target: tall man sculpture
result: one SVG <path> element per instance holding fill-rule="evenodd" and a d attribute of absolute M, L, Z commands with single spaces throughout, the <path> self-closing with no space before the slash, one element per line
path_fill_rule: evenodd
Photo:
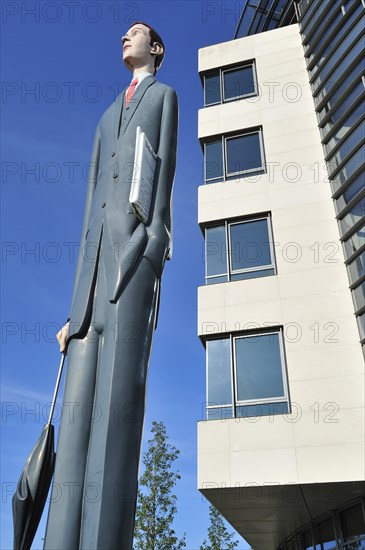
<path fill-rule="evenodd" d="M 67 346 L 68 368 L 64 394 L 64 403 L 57 452 L 54 484 L 45 539 L 45 550 L 130 550 L 132 545 L 139 459 L 144 415 L 147 370 L 158 305 L 159 285 L 165 261 L 170 256 L 171 198 L 175 167 L 178 117 L 176 93 L 173 89 L 156 81 L 154 75 L 164 56 L 164 45 L 158 34 L 145 23 L 134 23 L 122 39 L 124 64 L 133 72 L 133 82 L 104 113 L 96 129 L 80 250 L 69 322 L 58 335 L 62 352 Z M 158 156 L 150 216 L 146 223 L 141 223 L 129 201 L 133 167 L 137 125 L 142 128 Z"/>

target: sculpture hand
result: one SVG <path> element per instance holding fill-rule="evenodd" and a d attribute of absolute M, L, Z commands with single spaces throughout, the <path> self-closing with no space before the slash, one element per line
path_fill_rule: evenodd
<path fill-rule="evenodd" d="M 60 352 L 62 353 L 64 352 L 66 348 L 66 344 L 68 336 L 69 330 L 69 322 L 67 322 L 63 327 L 57 334 L 56 336 L 58 341 L 60 345 Z"/>

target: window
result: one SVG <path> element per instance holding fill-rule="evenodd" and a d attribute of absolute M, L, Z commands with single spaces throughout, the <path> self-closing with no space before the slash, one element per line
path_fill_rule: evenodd
<path fill-rule="evenodd" d="M 361 78 L 363 71 L 363 63 L 361 59 L 359 61 L 342 82 L 338 83 L 338 85 L 332 90 L 333 94 L 326 96 L 326 101 L 322 109 L 318 112 L 319 120 L 323 120 L 323 119 L 331 109 L 346 103 L 349 93 L 348 91 L 356 80 Z M 317 100 L 315 97 L 315 101 L 318 106 Z M 346 109 L 349 105 L 348 103 Z"/>
<path fill-rule="evenodd" d="M 336 204 L 337 212 L 340 213 L 350 202 L 356 195 L 363 191 L 364 185 L 364 172 L 361 172 L 343 192 L 336 200 Z"/>
<path fill-rule="evenodd" d="M 287 382 L 281 328 L 260 333 L 235 333 L 219 339 L 210 339 L 206 341 L 207 359 L 207 419 L 217 419 L 233 417 L 249 417 L 278 414 L 287 414 L 289 409 Z"/>
<path fill-rule="evenodd" d="M 336 146 L 341 140 L 345 138 L 346 134 L 357 124 L 364 112 L 364 104 L 359 104 L 344 121 L 332 137 L 324 145 L 326 155 L 329 155 Z"/>
<path fill-rule="evenodd" d="M 327 134 L 346 111 L 348 109 L 354 105 L 358 99 L 364 92 L 364 85 L 362 81 L 359 81 L 356 85 L 354 89 L 350 91 L 343 101 L 340 102 L 323 128 L 321 128 L 321 133 L 323 138 L 326 138 Z"/>
<path fill-rule="evenodd" d="M 325 85 L 317 95 L 315 100 L 317 105 L 335 88 L 337 87 L 337 83 L 348 67 L 358 59 L 362 52 L 362 43 L 360 38 L 357 43 L 353 45 L 352 49 L 348 52 L 346 56 L 341 62 L 337 64 L 336 69 L 331 75 L 331 78 L 326 81 Z M 312 91 L 316 91 L 319 87 L 321 83 L 321 79 L 317 79 L 313 86 Z"/>
<path fill-rule="evenodd" d="M 357 317 L 357 321 L 361 340 L 365 339 L 365 313 L 364 313 Z"/>
<path fill-rule="evenodd" d="M 262 134 L 261 128 L 239 134 L 227 136 L 222 136 L 216 139 L 204 142 L 204 179 L 205 183 L 212 183 L 265 172 L 265 167 Z"/>
<path fill-rule="evenodd" d="M 344 507 L 330 512 L 321 517 L 319 521 L 311 521 L 303 528 L 299 529 L 287 539 L 282 542 L 278 548 L 280 550 L 287 550 L 292 547 L 298 550 L 336 550 L 359 550 L 365 548 L 365 533 L 364 510 L 363 505 L 360 501 L 355 504 L 350 502 Z M 291 544 L 294 539 L 294 545 Z"/>
<path fill-rule="evenodd" d="M 314 533 L 316 545 L 316 550 L 328 550 L 337 548 L 336 539 L 334 529 L 333 520 L 331 517 L 321 521 L 317 523 L 314 529 Z"/>
<path fill-rule="evenodd" d="M 365 120 L 359 125 L 357 126 L 345 140 L 334 155 L 328 159 L 328 164 L 331 171 L 334 171 L 345 159 L 358 145 L 364 137 L 365 133 Z"/>
<path fill-rule="evenodd" d="M 365 243 L 365 224 L 356 230 L 354 234 L 349 237 L 344 243 L 345 251 L 345 255 L 347 258 L 359 250 Z"/>
<path fill-rule="evenodd" d="M 359 310 L 363 307 L 365 306 L 365 281 L 363 281 L 359 286 L 355 288 L 352 292 L 355 304 L 356 309 Z"/>
<path fill-rule="evenodd" d="M 310 76 L 313 77 L 315 73 L 317 73 L 315 77 L 320 82 L 324 81 L 330 72 L 337 64 L 343 54 L 346 50 L 359 35 L 364 26 L 364 21 L 362 18 L 354 27 L 351 20 L 348 21 L 346 25 L 343 25 L 336 35 L 336 43 L 335 48 L 332 42 L 330 43 L 327 48 L 322 54 L 323 56 L 314 68 L 310 71 Z M 340 41 L 340 36 L 352 25 L 351 31 L 347 36 Z M 321 68 L 319 73 L 316 72 L 320 66 Z M 314 86 L 316 89 L 317 83 L 315 80 Z M 325 60 L 327 62 L 322 66 L 322 65 Z M 330 55 L 327 54 L 331 51 Z"/>
<path fill-rule="evenodd" d="M 343 234 L 352 229 L 355 224 L 359 222 L 364 217 L 365 213 L 365 197 L 362 197 L 351 209 L 343 218 L 339 220 L 341 230 Z"/>
<path fill-rule="evenodd" d="M 365 537 L 365 524 L 361 504 L 359 504 L 345 511 L 340 514 L 340 520 L 342 529 L 343 541 L 345 543 L 353 543 L 349 544 L 348 548 L 363 548 L 365 545 L 362 539 L 362 543 L 358 540 Z"/>
<path fill-rule="evenodd" d="M 302 532 L 300 536 L 301 546 L 302 550 L 312 550 L 314 549 L 313 540 L 313 536 L 312 529 L 310 528 Z"/>
<path fill-rule="evenodd" d="M 239 221 L 228 221 L 205 229 L 206 284 L 211 284 L 230 281 L 267 276 L 276 274 L 274 256 L 273 240 L 271 226 L 271 219 L 269 214 L 264 215 L 253 219 L 252 218 Z"/>
<path fill-rule="evenodd" d="M 337 8 L 331 10 L 319 25 L 310 38 L 310 44 L 314 45 L 308 57 L 308 62 L 311 62 L 318 54 L 323 49 L 323 45 L 327 43 L 330 37 L 330 45 L 326 47 L 325 51 L 321 53 L 321 63 L 328 54 L 329 49 L 334 45 L 334 41 L 337 43 L 345 33 L 354 20 L 361 12 L 361 6 L 357 6 L 355 10 L 347 20 L 343 21 L 343 16 L 339 5 Z M 335 40 L 331 39 L 330 35 L 334 32 Z M 322 35 L 316 43 L 315 39 L 320 34 Z M 341 21 L 340 28 L 336 25 Z"/>
<path fill-rule="evenodd" d="M 218 69 L 213 72 L 204 75 L 204 107 L 214 105 L 236 100 L 257 95 L 257 84 L 254 64 L 252 61 L 245 64 L 231 68 L 222 68 Z"/>
<path fill-rule="evenodd" d="M 349 276 L 351 284 L 356 283 L 356 281 L 362 277 L 365 273 L 365 251 L 364 251 L 356 257 L 347 267 L 348 268 Z"/>
<path fill-rule="evenodd" d="M 364 154 L 365 150 L 362 146 L 345 164 L 339 172 L 335 176 L 335 180 L 330 177 L 332 185 L 334 192 L 338 190 L 341 186 L 341 185 L 345 184 L 348 179 L 364 164 Z M 330 173 L 331 170 L 331 166 L 327 165 Z"/>

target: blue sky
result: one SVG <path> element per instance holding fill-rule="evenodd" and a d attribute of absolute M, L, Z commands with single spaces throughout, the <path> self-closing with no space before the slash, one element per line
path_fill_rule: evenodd
<path fill-rule="evenodd" d="M 187 550 L 199 548 L 208 528 L 208 506 L 196 488 L 197 421 L 204 418 L 205 384 L 205 354 L 197 335 L 197 287 L 204 283 L 203 242 L 197 223 L 197 188 L 202 182 L 202 156 L 197 137 L 197 112 L 202 106 L 202 90 L 197 70 L 198 48 L 232 39 L 243 2 L 204 2 L 192 1 L 2 2 L 2 222 L 2 405 L 2 530 L 1 549 L 7 550 L 12 547 L 11 495 L 25 460 L 46 422 L 47 405 L 51 400 L 59 358 L 55 334 L 67 316 L 72 289 L 83 212 L 87 170 L 94 131 L 99 117 L 130 80 L 130 75 L 122 63 L 120 37 L 136 19 L 145 20 L 157 29 L 166 43 L 166 58 L 157 78 L 177 89 L 180 109 L 178 156 L 174 198 L 174 256 L 164 272 L 158 330 L 155 337 L 150 367 L 144 441 L 148 439 L 152 420 L 164 420 L 171 441 L 181 452 L 178 464 L 182 478 L 177 487 L 178 513 L 175 525 L 178 534 L 187 531 Z M 44 517 L 32 548 L 41 548 L 45 522 Z M 242 540 L 239 549 L 248 547 Z M 59 425 L 57 408 L 55 426 Z"/>

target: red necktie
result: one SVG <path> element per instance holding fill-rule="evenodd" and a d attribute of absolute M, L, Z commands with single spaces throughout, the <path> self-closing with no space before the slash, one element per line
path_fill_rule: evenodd
<path fill-rule="evenodd" d="M 137 77 L 133 79 L 127 91 L 126 96 L 126 105 L 127 107 L 134 93 L 136 87 L 138 83 L 138 79 Z"/>

